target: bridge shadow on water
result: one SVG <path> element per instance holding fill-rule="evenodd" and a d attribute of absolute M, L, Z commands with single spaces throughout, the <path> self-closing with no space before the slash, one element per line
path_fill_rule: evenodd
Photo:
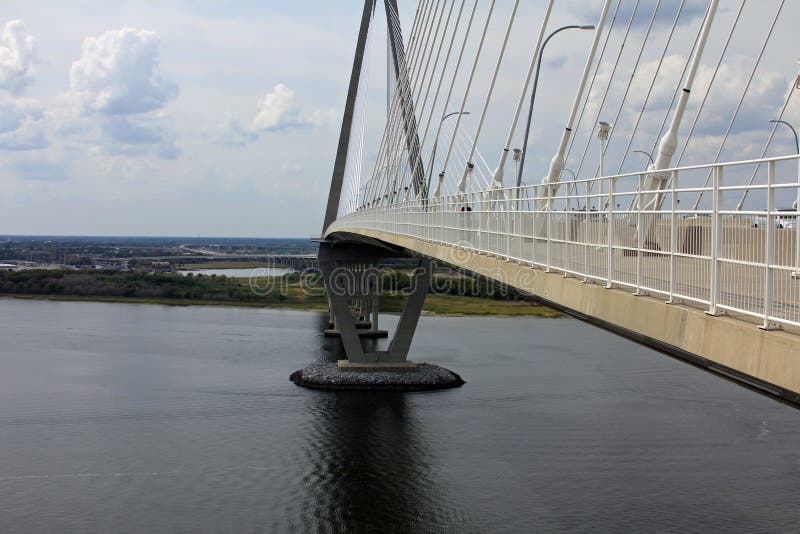
<path fill-rule="evenodd" d="M 333 529 L 337 531 L 421 531 L 433 525 L 444 525 L 449 520 L 440 506 L 442 501 L 430 452 L 425 436 L 429 434 L 415 415 L 409 396 L 422 393 L 384 392 L 347 392 L 309 391 L 309 409 L 314 415 L 305 440 L 307 471 L 304 482 L 305 494 L 302 500 L 302 522 L 298 527 L 306 532 Z M 339 340 L 321 337 L 320 361 L 334 361 L 344 358 Z M 327 317 L 323 315 L 320 320 L 320 331 L 325 325 Z M 368 343 L 377 342 L 369 339 L 364 348 L 370 350 Z"/>

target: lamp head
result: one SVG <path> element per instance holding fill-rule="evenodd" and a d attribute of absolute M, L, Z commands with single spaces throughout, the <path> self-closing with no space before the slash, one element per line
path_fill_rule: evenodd
<path fill-rule="evenodd" d="M 609 132 L 612 127 L 612 125 L 606 122 L 602 121 L 598 123 L 599 128 L 598 133 L 598 139 L 603 140 L 607 140 Z"/>
<path fill-rule="evenodd" d="M 517 148 L 513 149 L 513 157 L 512 155 L 513 161 L 519 161 L 521 156 L 521 149 Z"/>
<path fill-rule="evenodd" d="M 591 30 L 595 29 L 595 26 L 593 25 L 583 25 L 579 26 L 579 29 L 584 30 Z"/>

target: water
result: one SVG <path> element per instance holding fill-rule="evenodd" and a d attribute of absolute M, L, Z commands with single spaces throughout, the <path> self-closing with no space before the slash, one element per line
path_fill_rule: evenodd
<path fill-rule="evenodd" d="M 662 354 L 571 319 L 423 318 L 412 351 L 417 359 L 444 365 L 460 373 L 468 384 L 452 391 L 406 394 L 335 393 L 304 390 L 288 382 L 289 374 L 311 360 L 339 358 L 336 343 L 319 335 L 328 317 L 312 312 L 211 307 L 179 307 L 0 299 L 0 531 L 162 532 L 409 531 L 680 531 L 797 532 L 800 524 L 800 412 Z"/>
<path fill-rule="evenodd" d="M 260 267 L 261 268 L 217 269 L 187 270 L 178 271 L 180 274 L 185 275 L 191 274 L 196 275 L 200 274 L 208 276 L 213 275 L 240 278 L 246 278 L 268 276 L 281 276 L 293 272 L 293 269 L 284 268 Z"/>

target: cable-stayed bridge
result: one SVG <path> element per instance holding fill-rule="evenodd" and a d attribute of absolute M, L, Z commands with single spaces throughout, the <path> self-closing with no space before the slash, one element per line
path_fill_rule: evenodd
<path fill-rule="evenodd" d="M 792 124 L 800 121 L 800 78 L 792 26 L 800 11 L 783 0 L 757 2 L 706 0 L 607 0 L 581 3 L 580 17 L 557 1 L 421 0 L 405 38 L 396 0 L 365 0 L 321 240 L 320 264 L 329 293 L 334 330 L 340 334 L 351 366 L 404 366 L 436 261 L 512 287 L 584 319 L 796 403 L 800 401 L 800 150 Z M 388 351 L 369 352 L 361 342 L 364 333 L 378 333 L 376 262 L 385 257 L 420 258 L 412 290 Z M 379 139 L 367 135 L 367 67 L 381 10 L 385 16 L 388 92 L 385 120 Z M 576 57 L 561 58 L 559 87 L 548 81 L 547 52 L 560 40 L 567 40 Z M 560 129 L 537 132 L 539 115 L 558 118 Z M 573 23 L 561 24 L 572 13 Z"/>

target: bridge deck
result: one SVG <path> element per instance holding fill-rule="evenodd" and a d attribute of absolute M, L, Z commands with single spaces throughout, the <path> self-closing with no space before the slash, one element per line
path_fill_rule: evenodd
<path fill-rule="evenodd" d="M 758 315 L 730 312 L 730 316 L 708 315 L 709 259 L 701 255 L 675 258 L 671 270 L 682 274 L 674 279 L 673 304 L 667 304 L 669 276 L 663 277 L 669 270 L 670 256 L 663 254 L 629 256 L 623 247 L 613 249 L 614 267 L 613 288 L 607 290 L 607 247 L 580 244 L 579 251 L 569 249 L 577 244 L 550 242 L 549 271 L 544 257 L 532 251 L 534 261 L 517 259 L 508 251 L 541 249 L 546 256 L 547 239 L 488 231 L 480 238 L 483 247 L 497 252 L 478 251 L 468 243 L 477 243 L 478 236 L 473 234 L 473 240 L 454 239 L 455 228 L 418 226 L 428 232 L 426 239 L 412 234 L 413 223 L 406 223 L 404 232 L 375 228 L 398 223 L 389 217 L 368 224 L 364 217 L 346 217 L 335 222 L 329 229 L 328 236 L 355 234 L 377 239 L 511 286 L 594 323 L 767 391 L 795 403 L 800 403 L 800 334 L 789 324 L 786 331 L 772 331 L 758 328 Z M 756 308 L 764 303 L 758 290 L 764 279 L 756 271 L 736 281 L 731 295 L 721 291 L 722 302 L 745 303 Z M 569 266 L 585 267 L 588 258 L 592 274 L 587 277 L 580 271 L 572 272 Z M 780 303 L 786 310 L 797 313 L 797 300 L 793 300 Z M 486 214 L 457 215 L 470 218 L 476 225 Z M 455 245 L 450 245 L 430 234 L 431 229 L 443 239 L 452 239 Z M 800 284 L 797 280 L 787 279 L 786 284 Z M 597 220 L 597 229 L 606 225 Z M 585 279 L 601 283 L 584 283 Z"/>

